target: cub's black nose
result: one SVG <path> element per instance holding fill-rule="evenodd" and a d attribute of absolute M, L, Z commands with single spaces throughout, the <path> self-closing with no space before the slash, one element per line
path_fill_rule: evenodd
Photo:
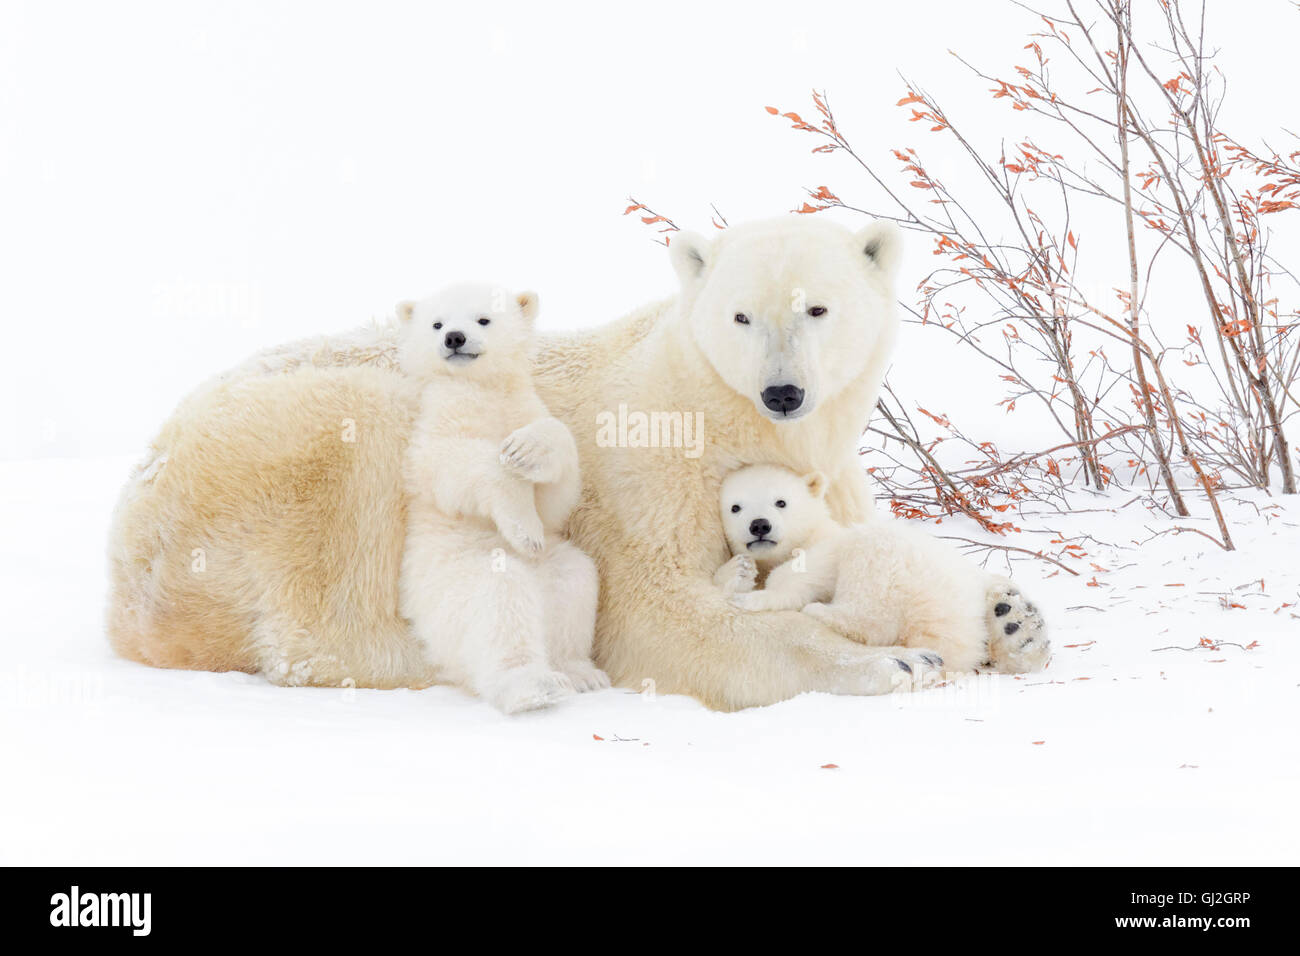
<path fill-rule="evenodd" d="M 786 415 L 800 407 L 805 394 L 803 388 L 790 384 L 775 386 L 770 386 L 764 389 L 761 395 L 764 404 L 768 409 Z"/>
<path fill-rule="evenodd" d="M 762 518 L 752 520 L 749 526 L 750 533 L 759 537 L 766 535 L 771 531 L 771 525 L 769 521 Z"/>
<path fill-rule="evenodd" d="M 445 336 L 444 341 L 447 348 L 454 351 L 464 346 L 466 339 L 465 335 L 459 331 L 449 331 Z"/>

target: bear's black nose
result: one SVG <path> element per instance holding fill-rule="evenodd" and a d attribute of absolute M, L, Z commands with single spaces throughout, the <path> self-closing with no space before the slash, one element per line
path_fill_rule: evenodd
<path fill-rule="evenodd" d="M 762 518 L 752 520 L 749 526 L 750 533 L 758 537 L 762 537 L 771 531 L 771 525 L 769 521 Z"/>
<path fill-rule="evenodd" d="M 465 335 L 459 331 L 449 331 L 445 336 L 444 341 L 447 348 L 454 351 L 464 346 L 466 339 Z"/>
<path fill-rule="evenodd" d="M 764 404 L 768 409 L 786 415 L 800 407 L 805 394 L 803 388 L 790 384 L 775 386 L 770 386 L 764 389 L 761 396 Z"/>

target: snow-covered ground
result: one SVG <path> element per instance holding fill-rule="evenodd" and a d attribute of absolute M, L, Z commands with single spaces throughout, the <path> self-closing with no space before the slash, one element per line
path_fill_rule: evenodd
<path fill-rule="evenodd" d="M 739 714 L 713 714 L 689 699 L 612 690 L 575 699 L 552 711 L 509 719 L 457 691 L 393 692 L 274 688 L 255 676 L 153 670 L 111 657 L 100 624 L 106 583 L 102 555 L 109 511 L 130 464 L 127 459 L 47 460 L 0 464 L 4 654 L 0 670 L 0 862 L 48 864 L 289 863 L 1003 863 L 1294 864 L 1300 856 L 1297 720 L 1300 710 L 1300 511 L 1258 495 L 1227 503 L 1240 551 L 1227 555 L 1197 535 L 1151 535 L 1174 524 L 1118 494 L 1089 505 L 1102 511 L 1025 525 L 1057 527 L 1066 543 L 1088 532 L 1076 578 L 1037 561 L 1016 562 L 1015 575 L 1053 614 L 1055 657 L 1048 672 L 1021 679 L 1002 677 L 881 699 L 811 695 Z M 946 521 L 940 533 L 971 534 Z"/>

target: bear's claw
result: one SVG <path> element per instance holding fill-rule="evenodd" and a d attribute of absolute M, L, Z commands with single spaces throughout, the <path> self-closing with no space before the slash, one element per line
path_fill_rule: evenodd
<path fill-rule="evenodd" d="M 554 449 L 544 439 L 535 427 L 538 423 L 531 423 L 512 432 L 502 443 L 499 454 L 499 460 L 502 467 L 524 480 L 535 483 L 545 483 L 555 480 L 559 471 L 559 459 Z"/>
<path fill-rule="evenodd" d="M 723 586 L 723 591 L 729 596 L 748 593 L 753 591 L 757 579 L 758 569 L 755 561 L 750 555 L 737 555 L 728 562 L 731 572 L 730 577 Z"/>
<path fill-rule="evenodd" d="M 897 668 L 890 682 L 892 691 L 924 689 L 936 683 L 942 677 L 943 661 L 938 654 L 931 651 L 900 648 L 892 649 L 888 660 Z"/>

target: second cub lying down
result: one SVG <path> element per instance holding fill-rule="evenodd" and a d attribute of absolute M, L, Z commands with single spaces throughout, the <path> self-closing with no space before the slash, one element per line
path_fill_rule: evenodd
<path fill-rule="evenodd" d="M 1042 616 L 1008 579 L 990 575 L 983 581 L 973 576 L 959 554 L 921 529 L 896 520 L 877 518 L 850 528 L 833 522 L 825 504 L 826 479 L 819 473 L 801 476 L 778 466 L 754 465 L 732 472 L 722 484 L 721 507 L 724 529 L 733 557 L 718 570 L 714 582 L 745 610 L 802 610 L 850 639 L 872 645 L 898 645 L 933 650 L 942 657 L 948 672 L 969 671 L 995 664 L 1001 672 L 1020 673 L 1045 667 L 1050 651 Z"/>

